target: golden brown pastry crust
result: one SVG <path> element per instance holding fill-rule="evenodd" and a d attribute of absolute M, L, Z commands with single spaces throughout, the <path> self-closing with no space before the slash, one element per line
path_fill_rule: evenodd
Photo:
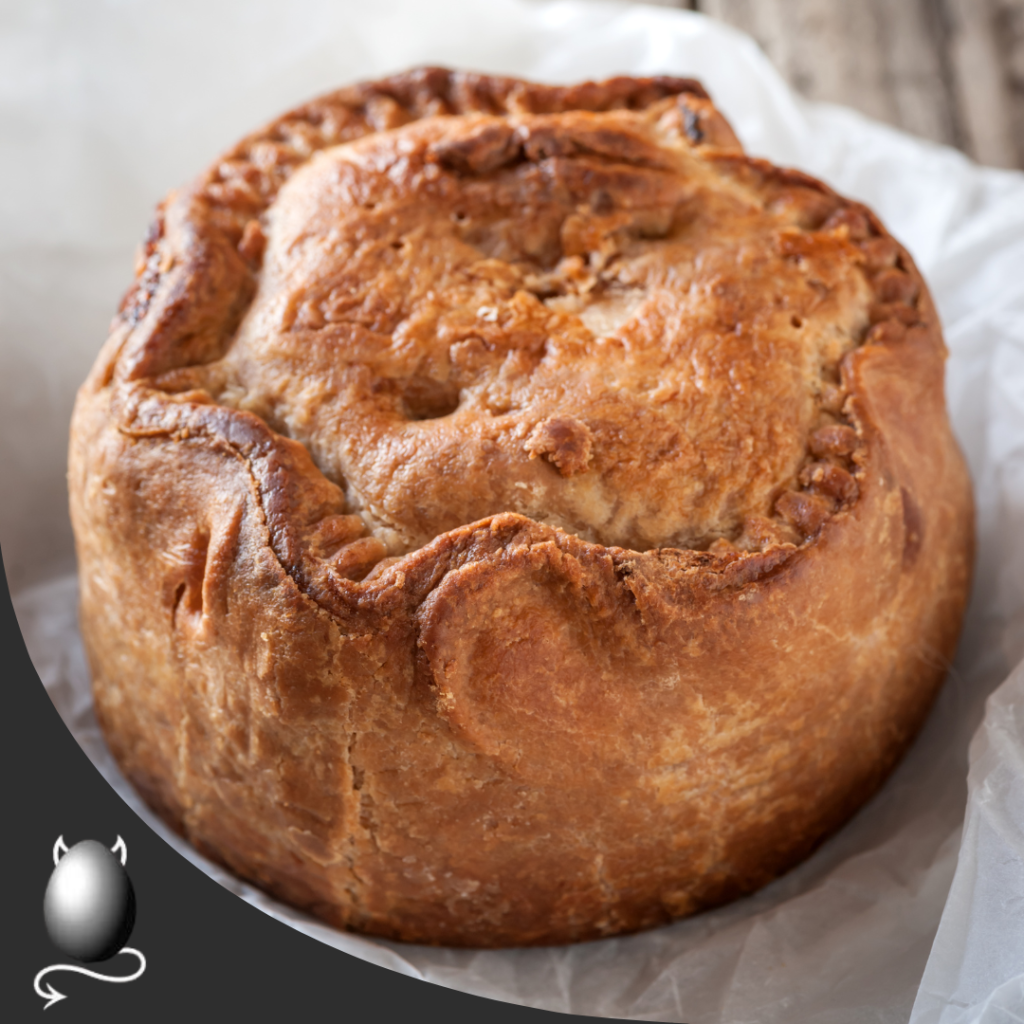
<path fill-rule="evenodd" d="M 116 758 L 147 800 L 201 850 L 269 891 L 340 926 L 416 942 L 487 946 L 575 941 L 645 928 L 754 890 L 802 859 L 875 791 L 919 728 L 953 653 L 969 584 L 973 536 L 969 479 L 945 417 L 941 328 L 919 272 L 870 211 L 802 174 L 747 157 L 698 84 L 681 79 L 620 79 L 565 88 L 429 69 L 340 91 L 286 115 L 241 144 L 163 206 L 111 335 L 77 401 L 71 435 L 70 494 L 81 568 L 82 620 L 100 720 Z"/>

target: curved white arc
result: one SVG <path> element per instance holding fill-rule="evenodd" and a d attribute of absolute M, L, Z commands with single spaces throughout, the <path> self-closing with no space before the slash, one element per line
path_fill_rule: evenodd
<path fill-rule="evenodd" d="M 116 844 L 111 848 L 111 852 L 116 855 L 117 855 L 120 850 L 120 858 L 122 866 L 126 865 L 127 855 L 127 847 L 122 837 L 118 834 Z"/>
<path fill-rule="evenodd" d="M 68 852 L 68 848 L 64 842 L 62 833 L 56 841 L 53 848 L 53 858 L 55 866 L 59 863 L 60 857 Z"/>
<path fill-rule="evenodd" d="M 77 965 L 65 964 L 57 964 L 46 967 L 37 973 L 34 982 L 34 989 L 39 996 L 47 1000 L 44 1010 L 59 1001 L 68 997 L 54 989 L 48 982 L 45 988 L 41 987 L 42 980 L 48 974 L 59 971 L 68 971 L 84 975 L 97 980 L 119 983 L 134 981 L 141 976 L 145 970 L 147 965 L 144 955 L 134 948 L 126 947 L 119 952 L 136 956 L 140 962 L 136 972 L 126 976 L 112 976 L 99 973 Z"/>

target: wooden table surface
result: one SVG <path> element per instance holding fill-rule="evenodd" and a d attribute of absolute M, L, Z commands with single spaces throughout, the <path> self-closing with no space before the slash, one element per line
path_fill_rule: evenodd
<path fill-rule="evenodd" d="M 1024 169 L 1024 0 L 643 0 L 657 5 L 695 10 L 728 23 L 752 35 L 790 84 L 807 98 L 844 104 L 916 135 L 957 147 L 982 164 Z"/>

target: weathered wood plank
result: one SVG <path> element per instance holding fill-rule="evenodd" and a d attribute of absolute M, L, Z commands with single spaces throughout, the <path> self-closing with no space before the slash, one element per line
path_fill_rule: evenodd
<path fill-rule="evenodd" d="M 840 103 L 924 137 L 946 143 L 959 142 L 950 112 L 950 91 L 943 78 L 930 0 L 860 0 L 852 3 L 847 0 L 699 0 L 699 10 L 751 33 L 791 84 L 810 99 Z"/>
<path fill-rule="evenodd" d="M 875 23 L 875 43 L 881 52 L 884 71 L 883 86 L 889 90 L 894 113 L 889 123 L 917 135 L 945 144 L 963 146 L 963 132 L 954 111 L 953 92 L 945 50 L 944 20 L 937 5 L 944 0 L 871 0 L 865 5 Z"/>
<path fill-rule="evenodd" d="M 1013 59 L 1012 40 L 1002 39 L 1007 21 L 1012 25 L 1016 14 L 1018 28 L 1024 13 L 1024 3 L 1003 1 L 998 7 L 995 0 L 945 0 L 949 29 L 948 49 L 958 116 L 962 126 L 964 149 L 982 163 L 1005 167 L 1018 166 L 1022 156 L 1014 142 L 1013 107 L 1009 62 Z M 1018 38 L 1016 47 L 1020 49 L 1022 41 Z"/>
<path fill-rule="evenodd" d="M 667 6 L 696 9 L 752 34 L 791 85 L 810 99 L 840 103 L 928 139 L 957 146 L 985 164 L 1024 167 L 1024 0 L 645 0 Z"/>
<path fill-rule="evenodd" d="M 996 36 L 1004 71 L 1009 110 L 1010 131 L 1015 150 L 1017 167 L 1024 168 L 1024 0 L 995 0 Z"/>

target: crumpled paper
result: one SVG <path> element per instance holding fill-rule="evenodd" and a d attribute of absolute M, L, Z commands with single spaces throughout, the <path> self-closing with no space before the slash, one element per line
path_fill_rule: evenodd
<path fill-rule="evenodd" d="M 1020 1020 L 1024 1002 L 1024 916 L 1021 905 L 1024 890 L 1024 663 L 990 698 L 987 715 L 970 748 L 969 799 L 958 866 L 916 1003 L 914 1021 L 923 1024 L 1001 1024 Z"/>
<path fill-rule="evenodd" d="M 27 0 L 1 42 L 0 130 L 19 150 L 0 167 L 0 305 L 18 331 L 5 331 L 0 358 L 22 370 L 0 382 L 0 456 L 8 487 L 0 527 L 8 569 L 26 580 L 67 556 L 65 521 L 35 514 L 35 507 L 59 487 L 69 398 L 103 339 L 102 322 L 129 281 L 129 258 L 154 202 L 240 134 L 291 104 L 345 82 L 422 63 L 438 63 L 562 82 L 629 71 L 700 77 L 751 153 L 806 170 L 873 207 L 912 252 L 934 291 L 950 349 L 946 390 L 954 426 L 971 466 L 978 502 L 979 553 L 974 594 L 956 664 L 917 743 L 876 798 L 806 863 L 751 898 L 653 932 L 565 948 L 476 952 L 372 941 L 331 929 L 269 898 L 200 857 L 149 813 L 113 764 L 96 727 L 75 619 L 76 579 L 66 575 L 16 593 L 15 604 L 33 661 L 65 722 L 108 781 L 135 811 L 194 864 L 278 920 L 356 956 L 407 974 L 477 994 L 564 1012 L 696 1024 L 891 1022 L 961 1024 L 1022 1019 L 1024 999 L 1024 666 L 1011 673 L 1024 654 L 1024 174 L 978 168 L 958 153 L 901 134 L 844 109 L 799 101 L 746 36 L 689 12 L 591 2 L 533 3 L 517 0 L 354 3 L 180 0 L 176 3 Z"/>

